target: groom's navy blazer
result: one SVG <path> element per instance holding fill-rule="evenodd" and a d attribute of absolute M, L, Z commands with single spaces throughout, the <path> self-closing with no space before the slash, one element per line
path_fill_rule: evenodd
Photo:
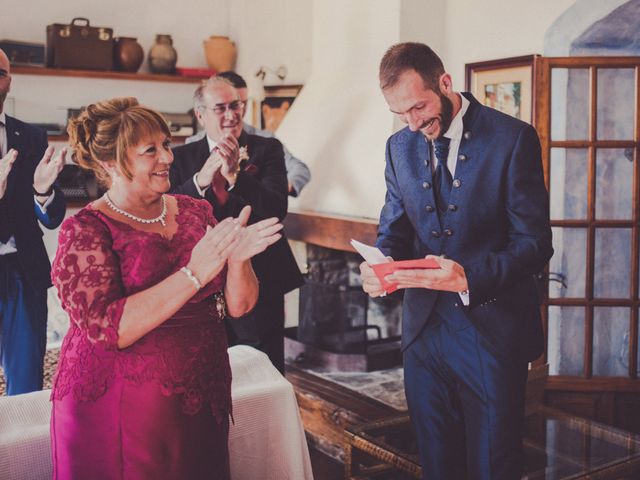
<path fill-rule="evenodd" d="M 56 228 L 63 220 L 65 213 L 65 200 L 62 191 L 55 185 L 55 195 L 45 215 L 35 204 L 32 188 L 34 172 L 47 147 L 47 137 L 44 131 L 6 115 L 7 151 L 12 148 L 18 150 L 18 156 L 9 175 L 4 201 L 8 202 L 9 207 L 8 211 L 15 229 L 14 234 L 20 268 L 28 284 L 37 291 L 48 288 L 51 284 L 50 275 L 50 264 L 43 240 L 43 233 L 37 221 L 49 229 Z"/>
<path fill-rule="evenodd" d="M 543 337 L 538 297 L 534 275 L 542 270 L 553 253 L 549 217 L 548 194 L 544 184 L 540 144 L 535 129 L 528 124 L 482 105 L 470 94 L 464 93 L 470 104 L 463 119 L 464 131 L 459 150 L 448 210 L 438 214 L 432 186 L 431 150 L 422 133 L 405 128 L 389 138 L 386 149 L 386 200 L 380 216 L 377 245 L 386 254 L 397 260 L 421 258 L 429 254 L 444 255 L 462 265 L 468 281 L 470 306 L 463 306 L 458 294 L 422 289 L 407 289 L 404 294 L 402 344 L 405 349 L 417 336 L 436 307 L 450 310 L 438 312 L 441 317 L 465 315 L 477 329 L 493 350 L 502 357 L 532 360 L 543 351 Z M 439 296 L 447 296 L 446 301 L 437 301 Z"/>

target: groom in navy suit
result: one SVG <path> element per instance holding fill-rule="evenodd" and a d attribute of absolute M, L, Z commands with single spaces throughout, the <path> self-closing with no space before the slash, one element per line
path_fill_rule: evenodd
<path fill-rule="evenodd" d="M 527 364 L 543 352 L 543 335 L 534 274 L 542 270 L 552 255 L 548 197 L 544 183 L 539 140 L 535 130 L 526 123 L 481 105 L 470 93 L 456 93 L 439 57 L 426 44 L 404 43 L 389 48 L 380 64 L 380 85 L 388 106 L 408 126 L 390 137 L 386 149 L 386 200 L 380 216 L 377 246 L 394 260 L 432 258 L 441 268 L 397 271 L 385 279 L 404 291 L 402 346 L 404 354 L 405 388 L 410 415 L 417 434 L 424 479 L 519 479 L 522 471 L 522 444 Z M 368 263 L 361 264 L 364 291 L 375 297 L 385 293 Z"/>
<path fill-rule="evenodd" d="M 38 222 L 50 229 L 56 228 L 63 220 L 65 212 L 64 196 L 54 183 L 64 164 L 65 148 L 54 160 L 52 147 L 47 148 L 46 133 L 7 115 L 2 108 L 11 84 L 10 64 L 6 54 L 0 49 L 0 357 L 6 382 L 6 391 L 9 396 L 41 389 L 43 380 L 43 362 L 46 344 L 47 302 L 47 290 L 50 285 L 50 263 L 46 252 Z"/>

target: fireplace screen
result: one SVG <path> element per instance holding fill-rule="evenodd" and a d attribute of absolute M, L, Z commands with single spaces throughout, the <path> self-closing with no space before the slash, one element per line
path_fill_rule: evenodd
<path fill-rule="evenodd" d="M 380 329 L 376 326 L 367 326 L 368 297 L 359 286 L 329 285 L 312 281 L 308 281 L 301 289 L 300 298 L 300 324 L 298 328 L 298 340 L 305 343 L 319 347 L 328 351 L 340 353 L 365 353 L 367 348 L 368 330 L 374 331 L 380 338 Z"/>

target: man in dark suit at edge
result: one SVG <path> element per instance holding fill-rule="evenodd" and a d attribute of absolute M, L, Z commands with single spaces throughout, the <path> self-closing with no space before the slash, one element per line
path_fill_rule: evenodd
<path fill-rule="evenodd" d="M 237 215 L 246 204 L 252 207 L 250 223 L 276 215 L 280 221 L 286 216 L 288 187 L 282 144 L 276 139 L 250 135 L 243 131 L 244 106 L 236 90 L 228 80 L 214 76 L 201 85 L 194 94 L 194 109 L 196 117 L 206 132 L 204 139 L 174 149 L 174 161 L 170 169 L 172 192 L 186 194 L 196 198 L 206 198 L 213 206 L 214 215 L 219 219 Z M 266 353 L 279 371 L 284 373 L 284 294 L 302 285 L 303 280 L 285 236 L 251 261 L 260 284 L 259 299 L 253 312 L 240 319 L 231 319 L 228 325 L 230 332 L 230 343 L 247 343 L 256 346 Z"/>
<path fill-rule="evenodd" d="M 419 43 L 402 43 L 389 48 L 380 64 L 381 91 L 391 111 L 408 125 L 389 138 L 386 150 L 386 199 L 380 218 L 377 246 L 395 260 L 433 258 L 441 268 L 397 271 L 385 278 L 404 292 L 402 346 L 404 354 L 405 388 L 410 415 L 417 434 L 424 479 L 519 479 L 522 472 L 522 444 L 527 364 L 543 352 L 543 335 L 534 275 L 544 268 L 552 254 L 548 196 L 544 183 L 539 140 L 535 130 L 526 123 L 481 105 L 471 94 L 453 92 L 451 79 L 438 56 L 427 46 Z M 374 297 L 385 293 L 368 263 L 360 265 L 364 290 Z"/>
<path fill-rule="evenodd" d="M 6 382 L 6 391 L 9 396 L 42 389 L 43 363 L 46 345 L 47 305 L 47 290 L 50 285 L 50 263 L 46 252 L 38 222 L 49 229 L 54 229 L 62 222 L 65 212 L 64 194 L 53 184 L 64 165 L 65 149 L 53 160 L 53 147 L 47 148 L 47 138 L 45 132 L 9 116 L 4 111 L 4 103 L 11 85 L 10 63 L 4 51 L 0 50 L 0 354 Z"/>

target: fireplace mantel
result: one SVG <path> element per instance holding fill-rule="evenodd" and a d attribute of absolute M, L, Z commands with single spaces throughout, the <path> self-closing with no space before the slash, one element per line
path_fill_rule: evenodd
<path fill-rule="evenodd" d="M 290 211 L 285 218 L 284 223 L 285 232 L 288 239 L 317 245 L 342 251 L 355 252 L 349 242 L 352 238 L 369 245 L 373 245 L 376 241 L 378 222 L 372 219 L 344 216 L 324 214 L 311 211 Z"/>

